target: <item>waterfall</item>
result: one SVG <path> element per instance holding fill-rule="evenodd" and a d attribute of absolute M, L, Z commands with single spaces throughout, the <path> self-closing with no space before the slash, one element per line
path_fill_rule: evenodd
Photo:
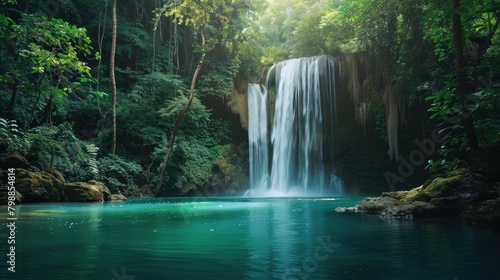
<path fill-rule="evenodd" d="M 269 167 L 268 144 L 267 110 L 266 101 L 267 103 L 267 89 L 261 85 L 255 84 L 248 84 L 248 112 L 249 116 L 248 121 L 249 152 L 250 166 L 250 184 L 252 187 L 252 192 L 259 193 L 264 193 L 267 189 Z"/>
<path fill-rule="evenodd" d="M 287 60 L 276 64 L 268 73 L 265 87 L 254 84 L 248 85 L 250 165 L 250 193 L 259 196 L 294 196 L 335 194 L 339 192 L 337 184 L 341 180 L 331 180 L 333 165 L 333 132 L 335 125 L 336 106 L 334 59 L 328 56 L 313 57 Z M 270 144 L 268 140 L 268 111 L 267 104 L 272 104 L 267 100 L 268 92 L 273 91 L 275 95 L 275 105 L 269 112 L 273 112 L 270 139 Z"/>

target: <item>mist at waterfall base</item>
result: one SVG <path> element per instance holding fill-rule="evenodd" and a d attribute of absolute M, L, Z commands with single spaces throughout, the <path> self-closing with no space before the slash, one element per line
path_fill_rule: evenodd
<path fill-rule="evenodd" d="M 248 125 L 250 164 L 250 188 L 245 195 L 261 197 L 301 196 L 329 196 L 343 194 L 343 183 L 335 173 L 333 150 L 337 104 L 335 85 L 335 63 L 333 58 L 328 56 L 318 56 L 283 61 L 273 66 L 268 72 L 265 85 L 255 84 L 248 84 L 248 110 L 249 114 Z"/>

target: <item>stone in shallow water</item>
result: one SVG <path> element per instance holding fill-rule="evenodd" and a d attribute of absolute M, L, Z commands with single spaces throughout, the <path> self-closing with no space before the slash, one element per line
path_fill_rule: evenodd
<path fill-rule="evenodd" d="M 336 212 L 341 213 L 357 213 L 358 211 L 359 210 L 355 207 L 337 207 L 335 210 Z"/>

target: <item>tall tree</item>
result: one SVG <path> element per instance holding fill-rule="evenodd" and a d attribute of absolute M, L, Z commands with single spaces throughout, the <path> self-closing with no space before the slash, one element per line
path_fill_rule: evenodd
<path fill-rule="evenodd" d="M 223 31 L 229 27 L 229 23 L 237 16 L 239 10 L 247 6 L 244 0 L 234 1 L 230 4 L 220 1 L 214 0 L 203 3 L 197 3 L 199 1 L 185 0 L 176 6 L 165 6 L 164 10 L 167 16 L 174 16 L 179 22 L 179 24 L 191 25 L 195 32 L 199 34 L 201 38 L 201 55 L 191 81 L 190 91 L 188 99 L 173 125 L 169 139 L 167 151 L 165 155 L 156 188 L 157 192 L 161 191 L 164 177 L 169 160 L 172 152 L 177 131 L 184 116 L 188 110 L 194 98 L 196 83 L 207 54 L 211 52 L 220 43 Z M 215 17 L 214 21 L 209 20 Z"/>
<path fill-rule="evenodd" d="M 112 139 L 111 154 L 115 154 L 116 150 L 116 109 L 116 98 L 117 94 L 116 90 L 115 69 L 115 61 L 116 45 L 117 23 L 117 17 L 116 12 L 117 0 L 113 0 L 112 13 L 112 40 L 111 44 L 110 67 L 110 78 L 112 93 L 112 119 L 113 123 L 112 132 Z"/>
<path fill-rule="evenodd" d="M 458 10 L 460 7 L 460 0 L 451 0 L 451 6 L 453 10 L 452 23 L 454 55 L 454 60 L 456 75 L 456 91 L 458 98 L 464 100 L 463 96 L 467 94 L 467 90 L 465 66 L 465 61 L 463 51 L 461 16 Z M 472 149 L 477 149 L 479 146 L 472 117 L 467 107 L 462 104 L 460 115 L 461 120 L 470 145 Z"/>

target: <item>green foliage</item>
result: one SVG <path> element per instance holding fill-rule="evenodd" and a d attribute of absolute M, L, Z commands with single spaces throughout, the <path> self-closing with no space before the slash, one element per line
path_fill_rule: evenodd
<path fill-rule="evenodd" d="M 18 126 L 15 120 L 7 120 L 0 117 L 0 138 L 5 140 L 8 145 L 8 151 L 10 152 L 14 151 L 18 151 L 22 153 L 22 154 L 26 154 L 30 147 L 30 143 L 24 138 L 24 134 L 22 130 Z"/>
<path fill-rule="evenodd" d="M 206 62 L 205 73 L 200 79 L 198 89 L 199 96 L 226 96 L 231 94 L 233 90 L 234 86 L 233 79 L 236 75 L 238 73 L 239 63 L 238 59 L 232 59 L 228 61 L 217 59 L 209 58 Z"/>
<path fill-rule="evenodd" d="M 145 51 L 151 47 L 152 35 L 145 30 L 143 25 L 141 22 L 133 20 L 132 21 L 122 17 L 118 17 L 119 21 L 116 25 L 120 27 L 117 29 L 117 54 L 127 56 L 130 60 L 134 54 L 138 50 Z"/>
<path fill-rule="evenodd" d="M 295 44 L 293 46 L 292 53 L 292 57 L 297 57 L 312 56 L 319 55 L 327 53 L 325 42 L 325 37 L 322 36 L 320 24 L 321 26 L 322 17 L 325 16 L 326 12 L 322 11 L 317 13 L 308 15 L 303 18 L 301 22 L 299 22 L 297 26 L 293 32 Z"/>
<path fill-rule="evenodd" d="M 27 153 L 27 157 L 36 160 L 42 168 L 59 170 L 65 177 L 69 181 L 86 181 L 92 179 L 96 179 L 98 172 L 95 162 L 96 147 L 86 142 L 80 140 L 74 135 L 72 126 L 67 123 L 56 126 L 44 125 L 30 129 L 25 134 L 26 139 L 30 144 L 30 148 Z"/>
<path fill-rule="evenodd" d="M 423 17 L 422 21 L 424 24 L 426 34 L 431 38 L 434 44 L 434 51 L 435 55 L 439 61 L 445 61 L 449 60 L 453 50 L 451 25 L 451 14 L 445 10 L 439 9 L 432 9 Z"/>
<path fill-rule="evenodd" d="M 210 176 L 213 165 L 218 158 L 220 158 L 220 146 L 216 146 L 206 145 L 215 140 L 213 139 L 201 139 L 193 137 L 188 137 L 183 135 L 179 135 L 173 150 L 171 158 L 171 164 L 169 170 L 166 175 L 166 184 L 175 188 L 181 188 L 183 184 L 189 183 L 193 183 L 200 186 L 207 182 Z M 161 162 L 166 151 L 166 145 L 154 149 L 153 160 Z"/>
<path fill-rule="evenodd" d="M 31 73 L 44 73 L 46 72 L 59 75 L 60 81 L 62 83 L 62 76 L 72 74 L 80 76 L 90 76 L 90 69 L 84 62 L 79 59 L 78 54 L 90 55 L 92 50 L 90 39 L 86 33 L 86 29 L 77 27 L 66 22 L 60 19 L 49 18 L 28 14 L 24 14 L 21 23 L 12 25 L 12 33 L 11 38 L 14 38 L 17 45 L 19 55 L 32 61 Z M 62 92 L 71 92 L 71 87 L 64 87 Z M 58 87 L 54 81 L 54 86 Z"/>
<path fill-rule="evenodd" d="M 323 37 L 325 41 L 325 46 L 327 53 L 331 53 L 336 50 L 340 49 L 342 51 L 347 52 L 351 52 L 358 51 L 359 47 L 358 38 L 356 38 L 354 33 L 355 27 L 350 21 L 346 19 L 344 14 L 337 10 L 325 14 L 321 19 L 319 26 L 321 33 L 321 37 Z"/>
<path fill-rule="evenodd" d="M 96 92 L 91 88 L 95 82 L 90 73 L 90 68 L 85 60 L 93 59 L 92 55 L 93 49 L 85 28 L 79 28 L 60 19 L 50 18 L 37 14 L 22 14 L 17 15 L 16 21 L 9 19 L 3 22 L 2 33 L 4 41 L 1 49 L 2 55 L 0 80 L 8 93 L 1 98 L 9 103 L 9 116 L 18 120 L 24 128 L 55 119 L 67 119 L 66 108 L 67 103 L 63 99 L 71 98 L 86 92 Z M 94 57 L 99 58 L 97 52 Z M 10 95 L 10 100 L 6 100 Z"/>
<path fill-rule="evenodd" d="M 289 58 L 291 53 L 294 56 L 317 54 L 321 54 L 322 50 L 326 52 L 324 45 L 326 38 L 320 35 L 319 21 L 321 20 L 321 16 L 328 10 L 328 1 L 298 0 L 287 1 L 283 0 L 269 2 L 264 11 L 259 14 L 258 23 L 260 30 L 258 30 L 259 35 L 255 36 L 263 49 L 263 55 L 260 62 L 264 65 L 267 65 L 281 61 Z M 307 50 L 309 46 L 312 50 Z"/>
<path fill-rule="evenodd" d="M 140 179 L 142 171 L 142 166 L 132 161 L 113 154 L 110 154 L 98 159 L 99 165 L 99 179 L 104 182 L 109 189 L 113 192 L 120 190 L 132 189 L 136 189 L 139 187 L 138 183 Z"/>
<path fill-rule="evenodd" d="M 440 90 L 434 92 L 430 95 L 425 98 L 425 100 L 429 100 L 433 102 L 428 110 L 430 112 L 432 112 L 429 119 L 433 119 L 437 117 L 448 119 L 459 110 L 461 109 L 458 97 L 454 93 L 455 89 L 454 87 L 456 83 L 455 75 L 446 75 L 444 78 L 445 82 L 445 86 Z"/>
<path fill-rule="evenodd" d="M 481 88 L 479 92 L 474 93 L 472 100 L 475 104 L 473 113 L 476 120 L 476 131 L 478 135 L 478 139 L 480 146 L 486 147 L 496 145 L 494 144 L 500 143 L 500 86 L 494 86 Z"/>
<path fill-rule="evenodd" d="M 56 169 L 65 175 L 68 181 L 102 180 L 114 190 L 140 187 L 142 169 L 138 162 L 143 163 L 153 159 L 152 170 L 157 167 L 160 158 L 152 152 L 165 148 L 165 134 L 186 101 L 185 94 L 189 89 L 194 62 L 204 40 L 207 48 L 216 45 L 212 54 L 208 56 L 198 84 L 197 94 L 208 98 L 231 94 L 233 90 L 233 79 L 242 67 L 240 60 L 252 71 L 257 71 L 259 57 L 251 49 L 259 43 L 248 44 L 242 31 L 249 22 L 244 18 L 251 1 L 177 1 L 166 4 L 167 19 L 162 18 L 155 24 L 152 20 L 156 13 L 150 12 L 164 5 L 159 1 L 118 3 L 117 79 L 118 83 L 118 156 L 104 156 L 109 145 L 110 117 L 108 90 L 107 63 L 109 54 L 111 17 L 109 13 L 110 4 L 103 0 L 61 2 L 60 12 L 45 17 L 43 7 L 34 2 L 25 2 L 24 14 L 13 6 L 0 12 L 0 103 L 13 105 L 9 110 L 1 113 L 0 136 L 8 141 L 11 149 L 21 151 L 30 162 L 42 169 Z M 203 184 L 210 176 L 214 163 L 221 155 L 221 147 L 231 133 L 226 123 L 212 118 L 209 110 L 196 98 L 180 128 L 178 147 L 174 153 L 173 169 L 169 173 L 168 185 L 177 186 L 187 183 Z M 15 132 L 15 123 L 7 120 L 15 118 L 26 133 Z M 253 58 L 242 57 L 239 52 L 244 49 Z M 234 20 L 228 25 L 226 21 L 229 14 Z M 94 54 L 97 49 L 103 54 L 104 58 Z"/>
<path fill-rule="evenodd" d="M 226 139 L 229 133 L 226 123 L 211 119 L 209 113 L 199 100 L 195 99 L 196 100 L 186 115 L 180 128 L 171 158 L 171 164 L 166 175 L 166 184 L 171 187 L 180 188 L 187 183 L 192 183 L 201 186 L 208 182 L 213 167 L 217 160 L 221 158 L 221 145 Z M 165 140 L 161 145 L 156 147 L 152 155 L 152 159 L 156 162 L 161 162 L 165 153 L 167 144 Z M 167 119 L 171 116 L 165 115 Z M 155 182 L 156 177 L 151 180 Z"/>
<path fill-rule="evenodd" d="M 210 114 L 209 112 L 199 99 L 195 97 L 193 100 L 189 110 L 184 117 L 182 121 L 182 127 L 196 128 L 205 127 L 209 119 Z M 166 107 L 160 109 L 160 115 L 165 118 L 168 122 L 173 123 L 173 122 L 183 109 L 188 100 L 187 96 L 186 96 L 181 92 L 179 92 L 179 95 L 175 98 L 166 102 Z"/>
<path fill-rule="evenodd" d="M 442 159 L 437 161 L 431 160 L 428 161 L 428 166 L 429 172 L 434 173 L 444 173 L 452 171 L 457 169 L 458 167 L 457 161 L 447 161 L 446 159 Z"/>

